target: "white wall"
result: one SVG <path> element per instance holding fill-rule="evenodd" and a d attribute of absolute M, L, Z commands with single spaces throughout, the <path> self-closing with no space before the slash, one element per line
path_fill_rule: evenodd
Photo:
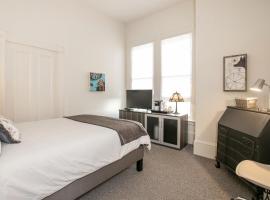
<path fill-rule="evenodd" d="M 248 53 L 248 87 L 260 77 L 270 81 L 270 64 L 269 60 L 270 50 L 270 0 L 205 0 L 197 0 L 196 3 L 196 136 L 194 153 L 200 155 L 205 156 L 210 158 L 214 158 L 216 153 L 217 129 L 217 124 L 219 119 L 227 105 L 232 105 L 234 97 L 245 96 L 254 96 L 259 95 L 256 93 L 233 93 L 223 92 L 223 66 L 222 62 L 223 56 Z M 261 97 L 260 102 L 261 106 L 266 105 L 267 99 L 266 91 Z"/>
<path fill-rule="evenodd" d="M 64 91 L 64 114 L 94 113 L 98 114 L 117 115 L 118 109 L 122 106 L 125 84 L 125 70 L 124 66 L 125 42 L 124 26 L 122 23 L 115 21 L 96 12 L 79 1 L 67 0 L 48 0 L 44 1 L 40 0 L 0 0 L 0 30 L 5 32 L 8 38 L 13 41 L 23 41 L 28 44 L 37 44 L 43 47 L 63 47 L 64 51 L 63 63 Z M 97 93 L 89 92 L 89 72 L 102 72 L 106 73 L 106 92 L 101 92 Z"/>

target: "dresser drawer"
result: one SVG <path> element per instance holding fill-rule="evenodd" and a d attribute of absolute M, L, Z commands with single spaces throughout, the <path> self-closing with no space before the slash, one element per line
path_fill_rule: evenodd
<path fill-rule="evenodd" d="M 228 137 L 226 135 L 219 132 L 218 137 L 218 143 L 221 143 L 225 145 Z"/>
<path fill-rule="evenodd" d="M 256 144 L 256 140 L 254 138 L 250 137 L 246 134 L 244 134 L 240 132 L 234 130 L 230 130 L 229 133 L 229 138 L 235 140 L 233 141 L 238 141 L 239 144 L 244 146 L 243 147 L 243 148 L 254 149 Z"/>

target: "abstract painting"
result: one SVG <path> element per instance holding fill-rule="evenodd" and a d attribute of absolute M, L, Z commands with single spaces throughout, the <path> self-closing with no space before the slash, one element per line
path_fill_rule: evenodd
<path fill-rule="evenodd" d="M 90 76 L 90 91 L 96 92 L 97 91 L 105 91 L 105 74 L 103 73 L 92 73 L 91 71 Z"/>

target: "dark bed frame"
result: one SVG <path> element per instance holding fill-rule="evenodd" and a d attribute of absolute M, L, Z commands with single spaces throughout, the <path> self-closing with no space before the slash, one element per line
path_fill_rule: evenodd
<path fill-rule="evenodd" d="M 139 148 L 131 152 L 125 156 L 121 159 L 110 164 L 92 173 L 73 182 L 51 195 L 43 199 L 46 200 L 73 200 L 78 198 L 96 187 L 122 171 L 137 162 L 137 171 L 139 172 L 143 170 L 143 168 L 144 146 L 140 146 Z"/>

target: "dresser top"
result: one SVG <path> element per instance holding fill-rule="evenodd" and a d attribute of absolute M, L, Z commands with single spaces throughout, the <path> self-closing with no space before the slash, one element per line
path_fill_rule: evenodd
<path fill-rule="evenodd" d="M 270 112 L 263 112 L 257 109 L 247 109 L 241 108 L 234 106 L 228 106 L 228 108 L 240 110 L 246 111 L 259 113 L 263 114 L 267 114 L 270 115 Z"/>
<path fill-rule="evenodd" d="M 120 109 L 120 111 L 130 112 L 141 113 L 149 114 L 154 115 L 159 115 L 173 117 L 183 117 L 189 115 L 185 113 L 176 114 L 170 113 L 164 113 L 152 112 L 151 110 L 137 109 L 125 110 L 127 109 Z"/>
<path fill-rule="evenodd" d="M 266 133 L 269 133 L 270 129 L 269 123 L 270 121 L 270 117 L 269 113 L 265 113 L 257 112 L 250 110 L 241 109 L 233 107 L 228 107 L 224 113 L 219 121 L 219 125 L 229 128 L 232 130 L 247 134 L 251 136 L 256 138 L 261 137 Z"/>

